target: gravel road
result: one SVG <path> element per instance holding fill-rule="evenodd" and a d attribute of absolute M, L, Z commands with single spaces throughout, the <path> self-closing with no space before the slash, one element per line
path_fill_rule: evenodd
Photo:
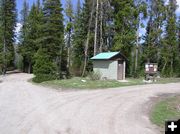
<path fill-rule="evenodd" d="M 150 123 L 147 112 L 151 105 L 150 100 L 157 97 L 161 94 L 174 93 L 180 93 L 180 83 L 148 85 L 126 87 L 104 90 L 58 91 L 29 83 L 27 80 L 33 77 L 30 75 L 21 73 L 19 74 L 12 74 L 2 78 L 3 81 L 0 85 L 0 134 L 159 134 L 158 129 Z"/>

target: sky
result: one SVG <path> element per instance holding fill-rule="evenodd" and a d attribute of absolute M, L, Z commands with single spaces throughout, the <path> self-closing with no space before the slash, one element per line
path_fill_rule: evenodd
<path fill-rule="evenodd" d="M 18 13 L 21 11 L 23 3 L 24 0 L 16 0 L 17 7 Z M 26 0 L 29 4 L 30 6 L 34 3 L 36 3 L 36 0 Z M 65 4 L 66 0 L 61 0 L 61 5 L 62 3 L 64 8 Z M 72 0 L 73 5 L 76 5 L 77 1 L 78 0 Z M 82 1 L 84 0 L 80 0 Z"/>
<path fill-rule="evenodd" d="M 24 0 L 16 0 L 17 7 L 18 13 L 21 11 L 23 3 Z M 180 17 L 180 0 L 177 0 L 177 5 L 178 3 L 179 7 L 177 10 L 177 13 Z M 28 2 L 30 6 L 37 1 L 35 0 L 27 0 L 27 2 Z M 64 8 L 65 4 L 66 0 L 61 0 L 61 2 L 63 5 Z M 74 6 L 75 5 L 76 5 L 77 1 L 78 0 L 72 0 Z M 82 2 L 83 0 L 80 1 Z M 75 8 L 76 7 L 74 7 L 74 8 Z"/>
<path fill-rule="evenodd" d="M 23 1 L 25 0 L 16 0 L 17 4 L 16 2 L 17 6 L 18 14 L 18 18 L 19 20 L 20 16 L 19 14 L 22 9 Z M 177 15 L 180 16 L 180 0 L 177 0 L 177 5 L 179 6 L 176 12 Z M 17 24 L 16 32 L 18 33 L 20 31 L 21 25 L 22 24 L 18 23 Z M 143 29 L 140 29 L 140 36 L 144 34 L 146 32 L 145 28 L 141 28 Z M 27 0 L 27 2 L 28 2 L 30 6 L 37 1 L 35 0 Z M 64 8 L 65 6 L 66 0 L 61 0 L 61 2 L 63 6 Z M 74 8 L 73 6 L 74 9 L 77 2 L 77 0 L 72 0 Z M 83 1 L 84 0 L 81 0 L 81 4 Z"/>
<path fill-rule="evenodd" d="M 16 29 L 17 36 L 22 26 L 19 21 L 20 19 L 20 12 L 22 9 L 24 0 L 16 0 L 17 9 L 18 13 L 18 21 Z M 32 6 L 33 3 L 36 3 L 37 0 L 26 0 L 29 4 L 29 6 Z M 73 7 L 75 11 L 75 7 L 74 5 L 76 5 L 77 1 L 78 0 L 72 0 L 73 5 L 74 7 Z M 61 0 L 61 4 L 62 4 L 64 8 L 65 6 L 66 0 Z M 84 0 L 80 0 L 82 4 L 83 1 Z"/>

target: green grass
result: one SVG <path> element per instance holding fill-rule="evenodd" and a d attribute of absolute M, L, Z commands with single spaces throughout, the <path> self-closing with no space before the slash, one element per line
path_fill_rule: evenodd
<path fill-rule="evenodd" d="M 165 121 L 175 119 L 179 119 L 180 117 L 180 96 L 175 96 L 177 97 L 173 97 L 166 99 L 162 100 L 155 105 L 152 111 L 151 116 L 151 121 L 155 124 L 161 127 L 162 129 L 164 126 Z"/>
<path fill-rule="evenodd" d="M 128 82 L 121 82 L 114 80 L 107 80 L 105 81 L 101 80 L 93 81 L 87 78 L 73 77 L 75 78 L 63 80 L 55 80 L 43 82 L 42 84 L 46 86 L 51 86 L 57 88 L 77 89 L 91 89 L 108 88 L 122 87 L 125 86 L 139 85 L 146 84 L 143 82 L 143 78 L 136 79 L 130 78 L 127 79 Z M 162 84 L 176 82 L 180 82 L 180 78 L 161 78 L 156 82 L 157 84 L 162 83 Z M 86 80 L 86 82 L 81 81 L 83 80 Z"/>
<path fill-rule="evenodd" d="M 173 83 L 175 83 L 180 82 L 180 78 L 159 78 L 158 80 L 157 78 L 157 83 L 160 84 Z"/>
<path fill-rule="evenodd" d="M 107 80 L 105 81 L 101 80 L 93 81 L 86 78 L 73 77 L 75 78 L 64 80 L 56 80 L 44 82 L 41 84 L 46 85 L 47 85 L 51 86 L 64 88 L 77 89 L 92 89 L 105 88 L 109 88 L 118 87 L 134 85 L 143 84 L 142 80 L 139 79 L 135 80 L 136 79 L 132 80 L 133 79 L 127 81 L 130 81 L 128 82 L 121 82 L 114 80 Z M 87 81 L 85 82 L 81 81 L 83 80 Z"/>

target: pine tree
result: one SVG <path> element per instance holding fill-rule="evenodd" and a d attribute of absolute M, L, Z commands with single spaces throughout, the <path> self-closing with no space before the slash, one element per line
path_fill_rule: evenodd
<path fill-rule="evenodd" d="M 180 65 L 179 61 L 180 63 L 178 52 L 178 40 L 177 36 L 176 17 L 176 11 L 177 7 L 176 0 L 170 0 L 168 5 L 167 6 L 167 16 L 165 28 L 165 38 L 163 44 L 163 46 L 161 50 L 161 55 L 163 67 L 162 68 L 162 74 L 166 76 L 170 76 L 172 77 L 177 70 L 177 66 Z"/>
<path fill-rule="evenodd" d="M 143 58 L 143 62 L 149 62 L 158 63 L 160 58 L 159 53 L 160 45 L 161 47 L 162 37 L 163 29 L 165 17 L 165 9 L 164 0 L 153 0 L 150 2 L 149 13 L 149 20 L 147 24 L 145 39 L 144 47 Z"/>
<path fill-rule="evenodd" d="M 41 8 L 41 4 L 40 0 L 37 0 L 37 7 L 39 11 L 43 8 Z"/>
<path fill-rule="evenodd" d="M 33 73 L 34 73 L 36 77 L 33 78 L 33 81 L 39 83 L 45 81 L 52 80 L 57 78 L 56 75 L 56 68 L 57 68 L 55 63 L 53 62 L 52 61 L 50 57 L 49 55 L 48 57 L 47 53 L 46 55 L 47 51 L 48 50 L 40 48 L 37 53 L 36 53 L 34 57 L 36 61 L 34 66 L 33 67 Z"/>
<path fill-rule="evenodd" d="M 66 53 L 64 45 L 64 28 L 63 21 L 62 6 L 59 0 L 45 0 L 44 3 L 43 12 L 44 16 L 43 21 L 44 19 L 43 30 L 43 35 L 42 44 L 42 48 L 47 50 L 47 55 L 51 57 L 49 58 L 53 61 L 51 62 L 56 62 L 56 63 L 58 67 L 57 72 L 59 75 L 59 77 L 62 77 L 62 71 L 67 73 L 67 66 L 66 68 L 67 62 L 66 57 Z"/>
<path fill-rule="evenodd" d="M 72 63 L 73 73 L 78 76 L 79 76 L 83 73 L 81 72 L 83 63 L 84 55 L 84 37 L 82 25 L 83 25 L 82 16 L 82 12 L 80 0 L 77 1 L 77 6 L 75 7 L 77 7 L 74 19 L 74 31 L 72 36 L 73 50 L 73 55 L 72 59 L 73 57 Z"/>
<path fill-rule="evenodd" d="M 2 0 L 1 3 L 1 14 L 2 12 L 1 20 L 1 24 L 3 40 L 3 73 L 5 73 L 8 67 L 13 67 L 14 65 L 14 48 L 15 36 L 16 18 L 16 3 L 15 1 L 7 0 Z"/>
<path fill-rule="evenodd" d="M 109 0 L 100 0 L 100 15 L 99 30 L 100 28 L 99 33 L 98 41 L 99 43 L 100 44 L 98 49 L 100 53 L 101 52 L 106 51 L 110 51 L 112 47 L 112 40 L 114 35 L 114 31 L 113 18 L 114 20 L 113 11 L 113 6 L 112 8 L 111 4 Z"/>
<path fill-rule="evenodd" d="M 23 57 L 24 65 L 24 71 L 30 73 L 33 71 L 32 69 L 33 63 L 34 65 L 34 60 L 33 58 L 38 49 L 40 48 L 41 44 L 39 40 L 41 40 L 41 38 L 40 38 L 42 34 L 41 32 L 42 27 L 41 26 L 43 16 L 42 11 L 39 11 L 39 9 L 37 5 L 33 4 L 33 5 L 30 12 L 28 17 L 23 26 L 22 29 L 21 37 L 23 37 L 22 40 L 21 45 L 19 49 L 20 53 Z M 25 12 L 24 14 L 26 14 Z"/>
<path fill-rule="evenodd" d="M 22 55 L 22 68 L 20 68 L 24 71 L 22 72 L 27 72 L 26 69 L 27 71 L 26 67 L 27 68 L 26 66 L 28 66 L 28 63 L 26 62 L 25 53 L 24 55 L 25 51 L 23 49 L 26 44 L 26 36 L 28 31 L 26 30 L 28 30 L 27 23 L 29 12 L 29 6 L 26 0 L 24 0 L 23 5 L 23 9 L 21 11 L 21 22 L 22 28 L 21 26 L 19 41 L 20 41 L 19 45 L 20 44 L 18 48 L 18 52 L 20 55 L 21 57 Z"/>
<path fill-rule="evenodd" d="M 115 25 L 116 34 L 114 40 L 115 43 L 114 48 L 116 50 L 121 50 L 123 54 L 129 57 L 131 51 L 132 45 L 135 39 L 135 35 L 134 22 L 133 18 L 135 9 L 134 1 L 132 0 L 127 1 L 121 0 L 115 0 L 112 2 L 113 8 L 114 6 L 115 22 L 114 21 Z"/>
<path fill-rule="evenodd" d="M 136 34 L 136 41 L 134 47 L 134 51 L 132 53 L 132 58 L 133 58 L 132 62 L 133 66 L 132 65 L 133 69 L 132 70 L 134 78 L 135 77 L 139 77 L 140 71 L 140 69 L 142 69 L 140 65 L 141 65 L 140 62 L 141 54 L 142 54 L 140 50 L 141 48 L 140 41 L 142 37 L 140 37 L 140 29 L 143 28 L 144 28 L 143 20 L 147 19 L 147 3 L 143 0 L 135 0 L 134 3 L 135 1 L 136 10 L 134 14 Z M 143 67 L 144 69 L 144 64 Z"/>
<path fill-rule="evenodd" d="M 112 1 L 112 5 L 114 8 L 114 17 L 115 21 L 114 22 L 115 28 L 115 32 L 114 41 L 113 50 L 117 51 L 121 51 L 121 53 L 125 55 L 127 58 L 128 59 L 127 74 L 131 74 L 132 76 L 132 71 L 133 67 L 132 62 L 132 51 L 136 41 L 136 35 L 137 27 L 136 29 L 137 23 L 137 9 L 135 5 L 134 0 L 130 0 L 126 1 L 122 0 L 114 0 Z"/>

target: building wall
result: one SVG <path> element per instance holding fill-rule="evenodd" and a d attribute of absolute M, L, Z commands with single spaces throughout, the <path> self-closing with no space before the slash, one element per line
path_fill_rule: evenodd
<path fill-rule="evenodd" d="M 100 60 L 96 61 L 93 61 L 93 68 L 94 72 L 100 72 L 100 73 L 103 79 L 103 77 L 104 77 L 108 79 L 113 79 L 117 80 L 117 69 L 118 71 L 117 66 L 118 68 L 117 63 L 117 61 Z"/>

